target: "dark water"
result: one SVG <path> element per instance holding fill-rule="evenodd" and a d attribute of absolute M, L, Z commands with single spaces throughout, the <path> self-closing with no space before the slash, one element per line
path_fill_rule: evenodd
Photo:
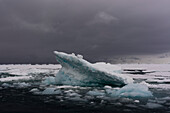
<path fill-rule="evenodd" d="M 98 98 L 96 97 L 89 100 L 91 101 L 77 101 L 66 99 L 65 100 L 63 96 L 63 101 L 61 101 L 61 95 L 36 95 L 29 92 L 30 88 L 25 89 L 7 88 L 6 89 L 2 89 L 0 92 L 1 97 L 0 98 L 0 112 L 3 113 L 53 113 L 71 113 L 69 112 L 77 113 L 81 113 L 79 112 L 86 113 L 104 113 L 123 112 L 127 112 L 132 113 L 141 112 L 139 113 L 147 112 L 151 113 L 156 112 L 154 113 L 168 112 L 168 110 L 170 110 L 166 104 L 167 102 L 165 103 L 163 102 L 164 107 L 152 109 L 147 108 L 143 105 L 147 104 L 148 100 L 149 99 L 141 99 L 139 103 L 135 103 L 132 99 L 122 98 L 110 100 Z M 155 99 L 151 99 L 153 102 L 155 102 Z M 154 94 L 159 96 L 160 92 L 159 94 Z M 160 102 L 161 104 L 161 99 Z"/>

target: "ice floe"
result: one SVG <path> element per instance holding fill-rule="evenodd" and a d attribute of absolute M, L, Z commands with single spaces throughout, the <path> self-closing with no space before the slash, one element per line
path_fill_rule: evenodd
<path fill-rule="evenodd" d="M 45 89 L 42 93 L 42 94 L 47 95 L 59 94 L 63 93 L 59 90 L 56 90 L 56 88 L 49 88 Z"/>

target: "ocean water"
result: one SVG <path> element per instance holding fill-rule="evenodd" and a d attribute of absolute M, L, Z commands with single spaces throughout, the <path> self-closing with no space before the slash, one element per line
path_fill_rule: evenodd
<path fill-rule="evenodd" d="M 47 80 L 48 77 L 49 82 L 53 83 L 53 78 L 58 71 L 62 67 L 59 65 L 0 65 L 0 113 L 62 113 L 111 113 L 115 112 L 136 113 L 136 112 L 143 113 L 143 112 L 150 113 L 170 113 L 170 64 L 119 64 L 122 69 L 122 74 L 132 77 L 135 83 L 139 83 L 147 85 L 153 96 L 151 97 L 143 98 L 135 97 L 137 98 L 119 97 L 113 97 L 107 94 L 107 90 L 111 90 L 120 89 L 117 87 L 106 86 L 102 87 L 90 87 L 70 86 L 66 85 L 58 86 L 51 84 L 45 84 L 41 81 Z"/>

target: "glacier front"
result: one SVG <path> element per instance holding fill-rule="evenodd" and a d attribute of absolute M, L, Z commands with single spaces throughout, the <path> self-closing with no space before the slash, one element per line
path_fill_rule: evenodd
<path fill-rule="evenodd" d="M 67 54 L 63 52 L 54 51 L 54 52 L 56 56 L 56 60 L 60 63 L 62 67 L 56 75 L 55 80 L 56 84 L 61 85 L 66 85 L 91 86 L 103 86 L 107 85 L 114 86 L 123 86 L 130 83 L 134 83 L 133 82 L 132 78 L 129 77 L 121 74 L 121 68 L 118 66 L 112 65 L 108 63 L 100 62 L 92 64 L 85 60 L 84 60 L 82 55 L 77 55 L 77 57 L 74 53 L 70 54 Z"/>

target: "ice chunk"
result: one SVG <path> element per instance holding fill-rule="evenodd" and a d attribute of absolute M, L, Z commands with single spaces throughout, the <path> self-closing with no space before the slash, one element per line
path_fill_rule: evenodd
<path fill-rule="evenodd" d="M 103 87 L 106 89 L 111 89 L 113 87 L 109 86 L 107 86 L 107 85 Z"/>
<path fill-rule="evenodd" d="M 57 94 L 61 94 L 61 90 L 56 90 L 56 88 L 49 88 L 45 89 L 42 93 L 42 94 L 47 95 Z"/>
<path fill-rule="evenodd" d="M 116 96 L 121 97 L 135 98 L 136 96 L 136 98 L 147 97 L 151 97 L 152 95 L 152 94 L 148 89 L 148 87 L 144 84 L 129 84 L 119 89 L 115 90 L 113 89 L 114 90 L 110 89 L 106 89 L 106 92 L 110 95 L 114 97 Z"/>
<path fill-rule="evenodd" d="M 19 88 L 25 88 L 30 86 L 30 84 L 28 83 L 23 82 L 19 83 L 13 83 L 13 86 Z"/>
<path fill-rule="evenodd" d="M 31 92 L 36 92 L 40 91 L 36 88 L 34 88 L 29 91 Z"/>
<path fill-rule="evenodd" d="M 147 103 L 144 107 L 152 109 L 161 108 L 163 107 L 163 105 L 154 103 Z"/>
<path fill-rule="evenodd" d="M 159 99 L 163 100 L 167 100 L 170 101 L 170 97 L 164 97 Z"/>
<path fill-rule="evenodd" d="M 56 59 L 62 66 L 62 67 L 56 75 L 56 83 L 58 84 L 65 85 L 69 85 L 88 86 L 106 85 L 117 86 L 123 86 L 129 83 L 131 83 L 133 82 L 132 78 L 129 77 L 125 75 L 120 74 L 121 70 L 122 69 L 118 66 L 113 65 L 104 63 L 98 63 L 92 64 L 87 61 L 83 59 L 78 55 L 79 56 L 75 56 L 75 54 L 68 54 L 61 52 L 59 52 L 55 51 Z"/>
<path fill-rule="evenodd" d="M 11 85 L 7 83 L 3 83 L 2 86 L 5 87 L 10 87 Z"/>
<path fill-rule="evenodd" d="M 133 101 L 136 103 L 137 103 L 141 102 L 138 100 Z"/>
<path fill-rule="evenodd" d="M 75 97 L 81 97 L 81 95 L 77 93 L 73 92 L 67 92 L 66 96 Z"/>

